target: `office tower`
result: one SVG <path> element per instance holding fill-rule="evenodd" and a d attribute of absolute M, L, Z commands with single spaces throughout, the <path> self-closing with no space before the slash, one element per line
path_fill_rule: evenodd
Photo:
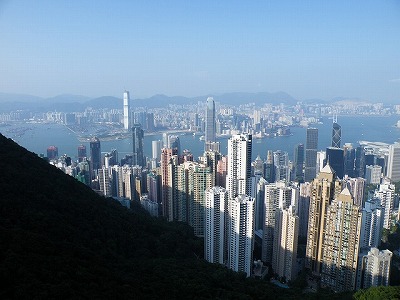
<path fill-rule="evenodd" d="M 158 162 L 160 161 L 161 157 L 162 141 L 160 140 L 153 140 L 152 143 L 152 158 L 156 160 Z"/>
<path fill-rule="evenodd" d="M 312 181 L 316 176 L 316 162 L 317 158 L 318 138 L 318 129 L 316 128 L 307 128 L 306 138 L 305 161 L 305 170 L 304 179 L 307 183 L 308 182 Z"/>
<path fill-rule="evenodd" d="M 295 180 L 300 182 L 303 181 L 303 174 L 304 154 L 304 146 L 303 144 L 299 144 L 295 146 L 294 152 L 294 156 L 295 176 Z"/>
<path fill-rule="evenodd" d="M 368 184 L 380 184 L 382 172 L 382 167 L 377 165 L 367 165 L 366 168 L 365 177 L 367 185 Z"/>
<path fill-rule="evenodd" d="M 168 143 L 168 134 L 164 132 L 162 136 L 162 138 L 163 148 L 169 148 Z"/>
<path fill-rule="evenodd" d="M 100 168 L 98 171 L 98 175 L 99 179 L 100 190 L 103 195 L 107 197 L 110 196 L 112 196 L 111 189 L 110 179 L 109 174 L 109 170 L 103 166 L 101 170 Z"/>
<path fill-rule="evenodd" d="M 161 181 L 162 197 L 162 209 L 163 215 L 167 220 L 172 221 L 174 216 L 169 214 L 172 209 L 172 191 L 173 187 L 172 176 L 171 171 L 169 167 L 169 164 L 173 156 L 177 156 L 177 149 L 163 148 L 161 155 L 161 177 L 162 183 Z"/>
<path fill-rule="evenodd" d="M 366 253 L 360 254 L 360 267 L 358 271 L 359 275 L 359 284 L 357 288 L 367 289 L 374 286 L 389 286 L 390 278 L 390 269 L 391 261 L 393 254 L 390 250 L 384 250 L 380 251 L 377 248 L 373 247 Z"/>
<path fill-rule="evenodd" d="M 355 155 L 355 174 L 353 174 L 357 177 L 363 177 L 364 179 L 365 161 L 365 152 L 363 146 L 359 146 L 356 148 Z"/>
<path fill-rule="evenodd" d="M 58 148 L 55 146 L 49 146 L 47 149 L 47 158 L 50 160 L 57 159 L 58 157 Z"/>
<path fill-rule="evenodd" d="M 381 206 L 379 199 L 370 199 L 365 202 L 365 206 L 362 210 L 362 216 L 360 240 L 360 249 L 368 249 L 371 247 L 380 247 L 383 225 L 383 221 L 384 211 Z"/>
<path fill-rule="evenodd" d="M 273 157 L 275 172 L 275 180 L 273 181 L 278 181 L 283 180 L 290 181 L 290 175 L 289 162 L 288 153 L 280 150 L 276 150 L 278 151 L 273 152 Z"/>
<path fill-rule="evenodd" d="M 284 181 L 280 181 L 274 183 L 266 184 L 264 188 L 265 192 L 264 197 L 264 220 L 262 248 L 262 260 L 265 262 L 272 263 L 273 253 L 273 249 L 274 233 L 276 232 L 275 223 L 276 212 L 279 208 L 283 209 L 287 208 L 291 205 L 295 205 L 298 200 L 298 189 L 288 183 Z"/>
<path fill-rule="evenodd" d="M 329 164 L 327 164 L 321 171 L 317 177 L 311 183 L 311 190 L 307 241 L 306 252 L 306 267 L 310 269 L 313 274 L 319 275 L 321 271 L 323 234 L 325 226 L 325 220 L 327 217 L 327 209 L 333 199 L 342 189 L 342 184 L 337 178 Z"/>
<path fill-rule="evenodd" d="M 354 198 L 354 204 L 359 205 L 357 206 L 363 207 L 364 202 L 364 198 L 365 184 L 366 180 L 363 178 L 359 177 L 355 178 L 351 178 L 345 177 L 345 180 L 346 184 Z"/>
<path fill-rule="evenodd" d="M 228 203 L 227 191 L 221 187 L 214 187 L 207 190 L 205 194 L 205 219 L 204 242 L 204 252 L 205 250 L 204 258 L 211 263 L 215 263 L 224 264 L 227 258 L 226 247 L 227 230 L 226 229 L 226 216 Z"/>
<path fill-rule="evenodd" d="M 395 191 L 395 185 L 393 184 L 380 184 L 379 189 L 380 190 L 376 190 L 374 194 L 374 198 L 378 198 L 380 200 L 380 204 L 384 210 L 384 215 L 383 228 L 387 229 L 391 229 L 390 228 L 392 224 L 392 216 L 394 211 Z"/>
<path fill-rule="evenodd" d="M 400 143 L 395 143 L 389 146 L 389 153 L 387 171 L 387 177 L 388 177 L 394 182 L 400 181 Z"/>
<path fill-rule="evenodd" d="M 275 170 L 273 158 L 273 152 L 270 150 L 268 150 L 267 153 L 267 157 L 265 167 L 265 179 L 270 183 L 276 182 L 275 181 Z"/>
<path fill-rule="evenodd" d="M 251 195 L 251 162 L 252 140 L 252 136 L 243 134 L 241 135 L 233 135 L 228 141 L 228 167 L 226 185 L 228 193 L 229 199 L 233 199 L 239 195 Z"/>
<path fill-rule="evenodd" d="M 350 177 L 356 177 L 355 168 L 355 158 L 356 152 L 351 143 L 346 143 L 343 148 L 344 150 L 344 173 L 348 175 Z"/>
<path fill-rule="evenodd" d="M 299 218 L 295 213 L 294 207 L 290 206 L 290 208 L 280 209 L 276 212 L 275 229 L 272 266 L 275 273 L 277 273 L 280 278 L 285 277 L 289 281 L 294 280 L 297 276 L 297 252 L 299 228 Z"/>
<path fill-rule="evenodd" d="M 228 243 L 228 268 L 238 272 L 245 272 L 248 278 L 251 274 L 251 268 L 253 261 L 254 228 L 254 198 L 242 194 L 234 198 L 228 200 Z"/>
<path fill-rule="evenodd" d="M 321 286 L 330 288 L 336 292 L 353 291 L 356 286 L 356 276 L 359 248 L 361 224 L 361 208 L 353 203 L 353 197 L 346 186 L 338 196 L 333 199 L 327 210 L 324 232 L 322 236 Z"/>
<path fill-rule="evenodd" d="M 129 131 L 131 126 L 130 117 L 130 100 L 129 91 L 125 91 L 123 95 L 123 120 L 124 130 L 128 131 L 128 129 Z"/>
<path fill-rule="evenodd" d="M 306 182 L 300 184 L 300 189 L 298 205 L 298 210 L 297 208 L 299 219 L 299 236 L 306 238 L 307 236 L 308 229 L 309 211 L 310 204 L 311 188 L 311 183 Z"/>
<path fill-rule="evenodd" d="M 78 160 L 79 162 L 83 162 L 84 158 L 88 157 L 87 156 L 86 147 L 85 145 L 82 145 L 78 146 Z"/>
<path fill-rule="evenodd" d="M 133 155 L 132 160 L 133 160 L 132 164 L 135 166 L 136 165 L 143 167 L 145 166 L 145 162 L 144 158 L 143 147 L 144 133 L 142 129 L 140 124 L 134 124 L 132 128 L 132 134 L 133 140 L 132 144 L 133 148 Z"/>
<path fill-rule="evenodd" d="M 337 122 L 337 117 L 336 115 L 333 119 L 332 136 L 332 138 L 331 147 L 338 148 L 342 147 L 341 146 L 341 127 Z"/>
<path fill-rule="evenodd" d="M 216 140 L 216 122 L 215 107 L 215 103 L 212 97 L 208 97 L 206 102 L 205 121 L 205 142 L 215 142 Z"/>
<path fill-rule="evenodd" d="M 146 124 L 146 128 L 148 132 L 151 132 L 155 130 L 154 119 L 154 113 L 147 113 Z"/>
<path fill-rule="evenodd" d="M 326 152 L 324 151 L 318 151 L 317 154 L 316 171 L 316 175 L 318 175 L 321 170 L 322 170 L 326 163 Z"/>
<path fill-rule="evenodd" d="M 255 161 L 252 163 L 253 167 L 253 173 L 256 177 L 256 175 L 264 176 L 264 163 L 260 157 L 259 155 L 258 155 Z"/>
<path fill-rule="evenodd" d="M 179 155 L 181 154 L 181 149 L 180 140 L 178 136 L 174 135 L 170 135 L 169 137 L 168 135 L 168 148 L 175 149 L 177 149 L 178 156 Z"/>
<path fill-rule="evenodd" d="M 95 178 L 98 169 L 101 169 L 102 164 L 101 163 L 101 151 L 100 140 L 96 137 L 94 137 L 90 142 L 90 164 L 92 175 L 92 179 Z"/>
<path fill-rule="evenodd" d="M 343 149 L 337 148 L 330 147 L 326 148 L 326 161 L 328 162 L 338 178 L 342 179 L 344 175 L 344 153 Z"/>

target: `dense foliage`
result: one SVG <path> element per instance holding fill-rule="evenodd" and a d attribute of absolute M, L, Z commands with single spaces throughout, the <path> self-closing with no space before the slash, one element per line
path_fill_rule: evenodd
<path fill-rule="evenodd" d="M 352 296 L 323 292 L 319 294 L 302 294 L 301 288 L 281 289 L 264 281 L 245 279 L 244 274 L 235 273 L 221 266 L 206 263 L 202 258 L 203 252 L 202 241 L 194 236 L 191 228 L 184 224 L 170 223 L 151 217 L 133 202 L 131 210 L 127 210 L 115 201 L 99 196 L 87 187 L 16 144 L 0 135 L 0 280 L 2 284 L 0 299 L 19 298 L 153 298 L 170 299 L 175 298 L 198 299 L 204 298 L 227 299 L 319 299 L 323 298 L 340 299 Z"/>

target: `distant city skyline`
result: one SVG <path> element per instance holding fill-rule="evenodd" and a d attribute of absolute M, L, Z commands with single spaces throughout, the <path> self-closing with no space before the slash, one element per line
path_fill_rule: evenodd
<path fill-rule="evenodd" d="M 335 97 L 360 98 L 368 101 L 390 103 L 400 100 L 400 40 L 397 35 L 400 24 L 400 1 L 337 1 L 333 2 L 309 1 L 305 2 L 279 1 L 234 2 L 220 1 L 216 3 L 211 1 L 193 2 L 174 1 L 164 2 L 127 1 L 111 2 L 107 1 L 59 2 L 1 1 L 0 6 L 0 34 L 2 38 L 0 61 L 3 71 L 0 75 L 0 92 L 27 94 L 46 98 L 61 94 L 83 95 L 93 98 L 106 95 L 121 97 L 121 91 L 129 90 L 138 98 L 161 94 L 172 96 L 179 95 L 188 97 L 235 92 L 286 92 L 298 100 L 315 99 L 330 100 Z"/>

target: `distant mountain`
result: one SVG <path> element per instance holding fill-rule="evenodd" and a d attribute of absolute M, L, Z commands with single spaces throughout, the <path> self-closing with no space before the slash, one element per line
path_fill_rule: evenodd
<path fill-rule="evenodd" d="M 42 101 L 44 98 L 36 96 L 26 94 L 22 94 L 4 93 L 0 92 L 0 103 L 10 102 L 10 103 L 14 102 L 23 103 L 30 103 Z"/>
<path fill-rule="evenodd" d="M 123 102 L 122 98 L 119 98 L 111 96 L 104 96 L 102 97 L 95 98 L 87 101 L 83 104 L 87 107 L 91 107 L 95 109 L 107 108 L 112 109 L 121 109 L 123 104 Z"/>
<path fill-rule="evenodd" d="M 45 102 L 58 103 L 83 103 L 91 99 L 92 98 L 80 95 L 64 94 L 63 95 L 59 95 L 52 97 L 44 99 Z"/>

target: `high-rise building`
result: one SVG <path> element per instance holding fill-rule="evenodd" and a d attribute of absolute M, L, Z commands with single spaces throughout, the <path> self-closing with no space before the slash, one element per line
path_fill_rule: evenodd
<path fill-rule="evenodd" d="M 204 242 L 205 259 L 209 262 L 214 263 L 224 264 L 227 258 L 226 245 L 227 240 L 226 218 L 228 202 L 227 191 L 221 187 L 214 187 L 207 190 L 205 200 L 205 219 Z"/>
<path fill-rule="evenodd" d="M 363 207 L 364 202 L 364 198 L 365 184 L 366 180 L 363 178 L 359 177 L 355 178 L 351 178 L 345 177 L 345 181 L 354 199 L 354 204 L 359 205 L 357 206 Z"/>
<path fill-rule="evenodd" d="M 228 193 L 229 199 L 233 199 L 239 195 L 251 195 L 251 163 L 252 141 L 252 136 L 243 134 L 241 135 L 233 135 L 228 141 L 228 168 L 226 180 L 226 186 Z"/>
<path fill-rule="evenodd" d="M 110 183 L 109 170 L 103 166 L 101 170 L 100 168 L 98 171 L 98 175 L 99 179 L 100 190 L 103 195 L 107 197 L 110 196 L 112 196 L 111 184 Z"/>
<path fill-rule="evenodd" d="M 123 120 L 124 130 L 128 131 L 128 129 L 129 131 L 131 126 L 130 117 L 131 119 L 130 112 L 130 100 L 129 91 L 125 91 L 123 95 Z"/>
<path fill-rule="evenodd" d="M 267 153 L 267 157 L 265 165 L 265 179 L 270 183 L 276 182 L 275 181 L 275 170 L 273 158 L 273 152 L 270 150 L 268 150 Z"/>
<path fill-rule="evenodd" d="M 318 137 L 318 129 L 316 128 L 307 128 L 306 138 L 305 161 L 305 171 L 304 180 L 307 182 L 312 181 L 316 176 L 316 163 L 317 159 Z"/>
<path fill-rule="evenodd" d="M 384 250 L 380 251 L 376 248 L 371 248 L 368 253 L 364 253 L 360 254 L 360 266 L 358 271 L 359 275 L 357 288 L 367 289 L 373 286 L 388 286 L 390 281 L 390 269 L 391 261 L 393 253 L 388 250 Z"/>
<path fill-rule="evenodd" d="M 333 120 L 332 134 L 332 138 L 331 147 L 338 148 L 342 147 L 341 146 L 341 127 L 337 122 L 337 115 Z"/>
<path fill-rule="evenodd" d="M 355 172 L 354 176 L 357 177 L 363 177 L 364 179 L 365 169 L 365 151 L 363 147 L 361 145 L 357 147 L 355 151 Z"/>
<path fill-rule="evenodd" d="M 345 143 L 344 148 L 343 146 L 344 152 L 344 173 L 350 177 L 356 177 L 355 168 L 355 158 L 356 152 L 351 143 Z"/>
<path fill-rule="evenodd" d="M 307 238 L 308 227 L 309 215 L 310 200 L 311 192 L 311 183 L 307 182 L 300 184 L 300 187 L 298 206 L 297 210 L 299 218 L 299 236 L 304 237 L 302 238 Z"/>
<path fill-rule="evenodd" d="M 205 142 L 215 142 L 216 140 L 216 122 L 215 107 L 215 103 L 212 97 L 208 97 L 207 100 L 206 104 L 205 119 Z"/>
<path fill-rule="evenodd" d="M 276 150 L 278 151 L 273 152 L 273 156 L 275 171 L 275 181 L 285 180 L 290 181 L 290 175 L 289 162 L 288 153 L 280 150 Z"/>
<path fill-rule="evenodd" d="M 366 183 L 369 184 L 380 184 L 382 173 L 382 167 L 377 165 L 367 165 L 366 168 L 365 175 Z"/>
<path fill-rule="evenodd" d="M 83 162 L 84 158 L 88 157 L 87 156 L 86 147 L 85 145 L 82 145 L 78 146 L 78 160 L 79 162 Z"/>
<path fill-rule="evenodd" d="M 337 177 L 341 179 L 344 177 L 344 153 L 343 149 L 331 147 L 327 147 L 329 148 L 326 148 L 326 160 L 334 171 Z"/>
<path fill-rule="evenodd" d="M 159 162 L 161 158 L 162 141 L 160 140 L 153 140 L 152 143 L 152 158 Z"/>
<path fill-rule="evenodd" d="M 294 155 L 295 176 L 295 179 L 298 181 L 303 181 L 303 174 L 304 154 L 304 144 L 299 144 L 295 146 Z"/>
<path fill-rule="evenodd" d="M 360 238 L 360 249 L 368 249 L 371 247 L 378 247 L 380 246 L 383 227 L 383 216 L 384 212 L 380 204 L 379 199 L 371 199 L 366 201 L 362 210 L 362 218 Z"/>
<path fill-rule="evenodd" d="M 389 146 L 389 153 L 387 171 L 387 177 L 388 177 L 394 182 L 400 181 L 400 143 L 395 143 Z"/>
<path fill-rule="evenodd" d="M 51 160 L 58 158 L 58 148 L 55 146 L 49 146 L 47 149 L 47 157 L 50 161 Z"/>
<path fill-rule="evenodd" d="M 389 230 L 392 224 L 392 216 L 394 211 L 395 197 L 395 185 L 393 184 L 380 184 L 379 189 L 375 191 L 374 196 L 374 198 L 378 198 L 380 200 L 380 204 L 384 210 L 383 227 Z"/>
<path fill-rule="evenodd" d="M 132 159 L 133 161 L 133 165 L 137 165 L 143 167 L 145 166 L 145 161 L 144 157 L 143 148 L 144 133 L 142 129 L 140 124 L 134 124 L 132 128 L 132 133 L 133 141 L 132 139 L 133 151 L 133 155 Z"/>
<path fill-rule="evenodd" d="M 228 229 L 228 260 L 227 267 L 238 272 L 245 272 L 248 278 L 251 274 L 251 269 L 253 262 L 254 229 L 254 198 L 242 194 L 232 199 L 228 199 Z"/>
<path fill-rule="evenodd" d="M 353 197 L 346 186 L 338 196 L 333 199 L 332 203 L 328 206 L 322 240 L 321 280 L 321 286 L 330 288 L 336 292 L 353 291 L 356 287 L 356 276 L 358 259 L 361 224 L 361 208 L 357 205 L 353 204 Z"/>
<path fill-rule="evenodd" d="M 171 213 L 172 209 L 173 175 L 171 173 L 171 169 L 169 166 L 173 157 L 176 157 L 177 161 L 177 149 L 163 148 L 161 155 L 161 179 L 162 201 L 162 213 L 165 218 L 170 221 L 173 221 L 173 216 Z"/>
<path fill-rule="evenodd" d="M 273 252 L 272 267 L 275 273 L 277 273 L 280 278 L 285 277 L 287 281 L 294 280 L 297 276 L 297 252 L 299 228 L 299 218 L 296 214 L 293 205 L 286 209 L 280 209 L 276 212 L 275 229 Z"/>
<path fill-rule="evenodd" d="M 94 137 L 90 142 L 90 164 L 92 175 L 92 179 L 95 178 L 98 169 L 101 169 L 102 164 L 101 161 L 102 161 L 101 156 L 101 149 L 100 140 L 96 137 Z"/>
<path fill-rule="evenodd" d="M 306 251 L 306 267 L 310 269 L 314 274 L 319 275 L 321 271 L 323 243 L 323 239 L 325 227 L 325 221 L 327 217 L 327 213 L 328 207 L 335 196 L 339 194 L 342 189 L 342 184 L 336 177 L 329 163 L 320 171 L 319 176 L 312 181 L 311 186 L 310 206 L 309 213 L 308 229 Z"/>

